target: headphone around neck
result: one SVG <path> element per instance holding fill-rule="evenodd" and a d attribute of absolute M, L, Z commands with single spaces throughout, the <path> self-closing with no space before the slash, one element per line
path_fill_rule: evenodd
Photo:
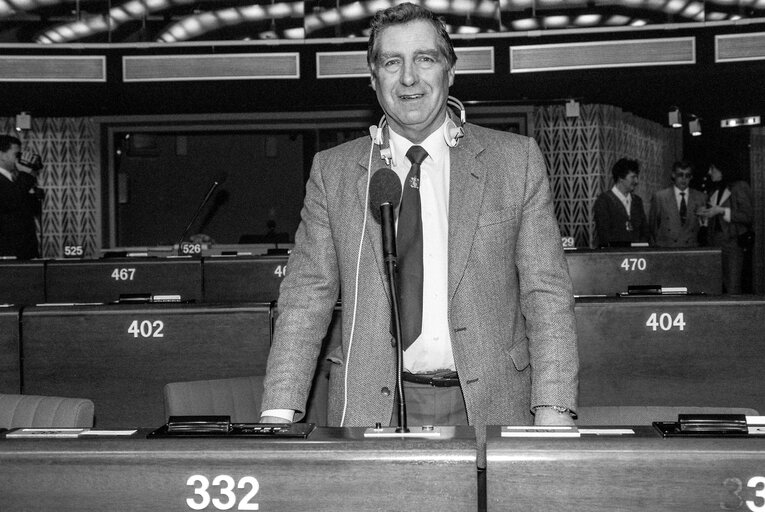
<path fill-rule="evenodd" d="M 449 95 L 447 101 L 447 105 L 459 113 L 460 122 L 459 127 L 452 119 L 450 115 L 448 119 L 445 137 L 447 145 L 451 147 L 457 146 L 459 139 L 464 136 L 464 126 L 466 122 L 466 114 L 464 106 L 459 100 Z M 377 126 L 373 125 L 369 127 L 370 136 L 374 144 L 380 146 L 380 158 L 386 161 L 386 165 L 390 165 L 392 158 L 391 152 L 387 136 L 387 120 L 384 114 L 380 120 Z"/>

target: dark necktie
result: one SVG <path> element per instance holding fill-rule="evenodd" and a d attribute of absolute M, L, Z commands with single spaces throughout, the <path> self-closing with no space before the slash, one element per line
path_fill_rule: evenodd
<path fill-rule="evenodd" d="M 428 155 L 426 149 L 415 145 L 405 154 L 412 164 L 404 184 L 397 229 L 398 281 L 399 303 L 402 331 L 402 349 L 406 349 L 420 336 L 422 321 L 423 284 L 423 248 L 420 190 L 420 165 Z"/>
<path fill-rule="evenodd" d="M 685 197 L 685 192 L 680 192 L 681 198 L 680 206 L 679 211 L 681 224 L 684 225 L 686 221 L 687 217 L 687 205 Z"/>

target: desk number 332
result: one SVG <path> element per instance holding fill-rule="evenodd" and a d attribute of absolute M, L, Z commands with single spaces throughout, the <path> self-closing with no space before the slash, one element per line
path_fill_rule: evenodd
<path fill-rule="evenodd" d="M 259 504 L 252 501 L 259 490 L 259 481 L 253 476 L 244 476 L 237 481 L 229 475 L 216 475 L 211 482 L 205 475 L 191 475 L 185 485 L 194 487 L 194 498 L 186 498 L 186 505 L 193 510 L 203 510 L 211 504 L 215 510 L 232 510 L 236 505 L 236 510 L 259 510 Z M 235 489 L 241 489 L 244 494 L 239 500 Z M 213 493 L 216 497 L 211 497 L 210 486 L 217 488 Z"/>

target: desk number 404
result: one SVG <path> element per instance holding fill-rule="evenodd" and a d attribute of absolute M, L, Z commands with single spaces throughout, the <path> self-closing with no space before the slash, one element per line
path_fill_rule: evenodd
<path fill-rule="evenodd" d="M 673 317 L 671 313 L 658 313 L 654 312 L 649 317 L 645 325 L 655 331 L 659 330 L 668 331 L 675 329 L 682 331 L 684 330 L 686 323 L 682 312 L 678 313 Z"/>
<path fill-rule="evenodd" d="M 259 481 L 253 476 L 244 476 L 237 481 L 229 475 L 216 475 L 211 482 L 205 475 L 191 475 L 185 485 L 194 487 L 194 498 L 186 498 L 186 505 L 193 510 L 203 510 L 211 504 L 215 510 L 232 510 L 236 505 L 236 510 L 259 510 L 259 504 L 251 501 L 259 491 Z M 237 496 L 236 489 L 241 489 L 241 497 Z M 211 494 L 211 486 L 217 489 Z"/>

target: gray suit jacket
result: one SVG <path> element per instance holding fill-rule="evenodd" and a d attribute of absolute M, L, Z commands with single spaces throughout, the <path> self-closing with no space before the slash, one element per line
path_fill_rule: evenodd
<path fill-rule="evenodd" d="M 471 425 L 531 423 L 531 405 L 554 404 L 577 409 L 578 365 L 572 286 L 563 252 L 542 155 L 533 139 L 467 124 L 466 135 L 451 152 L 449 215 L 449 318 L 453 351 Z M 328 421 L 330 425 L 361 426 L 390 423 L 394 407 L 395 353 L 391 344 L 389 298 L 382 253 L 380 226 L 369 216 L 362 232 L 366 200 L 367 174 L 370 140 L 363 137 L 316 155 L 308 184 L 302 217 L 279 297 L 279 315 L 269 358 L 262 409 L 295 408 L 302 417 L 316 361 L 339 292 L 343 297 L 343 341 L 330 359 L 335 363 L 330 379 Z M 372 168 L 381 167 L 375 146 Z M 358 289 L 355 276 L 361 241 Z"/>
<path fill-rule="evenodd" d="M 651 236 L 651 244 L 660 247 L 697 247 L 700 225 L 699 218 L 696 214 L 697 210 L 706 206 L 706 197 L 702 192 L 688 187 L 686 195 L 687 215 L 685 224 L 681 224 L 678 206 L 674 193 L 674 186 L 657 191 L 652 197 L 649 216 L 649 224 Z"/>

